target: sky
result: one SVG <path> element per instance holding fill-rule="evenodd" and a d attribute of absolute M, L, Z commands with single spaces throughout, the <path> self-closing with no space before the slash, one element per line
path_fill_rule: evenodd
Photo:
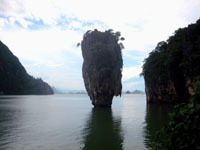
<path fill-rule="evenodd" d="M 37 78 L 40 77 L 52 86 L 60 89 L 73 90 L 85 90 L 82 75 L 82 64 L 83 60 L 80 47 L 76 47 L 77 43 L 81 42 L 84 33 L 88 30 L 97 29 L 101 31 L 112 29 L 115 31 L 120 31 L 125 40 L 123 43 L 125 47 L 123 51 L 123 64 L 122 81 L 123 91 L 129 90 L 132 91 L 138 89 L 144 91 L 144 79 L 138 75 L 142 72 L 143 61 L 156 46 L 158 42 L 169 39 L 167 38 L 175 33 L 173 32 L 181 27 L 185 27 L 189 24 L 194 23 L 200 18 L 200 0 L 0 0 L 0 40 L 9 47 L 9 48 L 18 58 L 29 74 Z"/>

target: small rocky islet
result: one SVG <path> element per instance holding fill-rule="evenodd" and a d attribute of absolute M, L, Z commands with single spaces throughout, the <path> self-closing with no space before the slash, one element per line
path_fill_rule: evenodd
<path fill-rule="evenodd" d="M 122 54 L 123 44 L 119 41 L 123 41 L 124 39 L 119 32 L 114 33 L 111 29 L 104 32 L 101 32 L 95 29 L 94 31 L 88 31 L 84 34 L 83 39 L 81 43 L 81 47 L 83 58 L 82 74 L 83 76 L 85 87 L 94 107 L 111 107 L 112 103 L 113 96 L 121 95 L 122 86 L 121 82 L 122 74 L 122 69 L 123 65 Z"/>

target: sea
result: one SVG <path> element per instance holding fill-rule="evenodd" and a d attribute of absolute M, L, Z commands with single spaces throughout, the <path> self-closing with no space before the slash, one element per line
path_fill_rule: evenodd
<path fill-rule="evenodd" d="M 54 94 L 56 95 L 40 96 L 35 95 L 11 96 L 0 96 L 0 150 L 143 150 L 150 149 L 154 146 L 155 132 L 157 131 L 167 124 L 169 120 L 169 114 L 173 108 L 169 105 L 147 104 L 145 94 L 124 94 L 120 97 L 114 97 L 112 107 L 110 108 L 94 108 L 87 94 Z"/>

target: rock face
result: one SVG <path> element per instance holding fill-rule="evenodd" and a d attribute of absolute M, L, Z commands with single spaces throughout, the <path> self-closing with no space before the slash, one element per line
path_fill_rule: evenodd
<path fill-rule="evenodd" d="M 166 42 L 162 42 L 158 43 L 157 47 L 150 53 L 143 66 L 143 72 L 145 83 L 145 89 L 148 102 L 157 102 L 178 103 L 188 101 L 193 93 L 193 89 L 187 85 L 196 81 L 200 76 L 200 19 L 194 24 L 192 24 L 185 28 L 179 29 L 175 32 L 175 35 L 171 36 Z"/>
<path fill-rule="evenodd" d="M 36 79 L 29 75 L 16 56 L 13 55 L 6 45 L 4 45 L 0 40 L 0 95 L 4 94 L 8 95 L 13 94 L 17 95 L 26 94 L 53 94 L 53 92 L 51 88 L 48 84 L 44 82 L 40 79 Z"/>
<path fill-rule="evenodd" d="M 92 102 L 95 107 L 111 107 L 113 96 L 121 95 L 121 88 L 122 90 L 121 79 L 122 75 L 121 72 L 123 64 L 122 59 L 121 51 L 123 47 L 122 43 L 118 43 L 120 39 L 120 34 L 119 32 L 114 33 L 110 30 L 103 32 L 96 30 L 93 31 L 89 31 L 85 33 L 81 45 L 82 53 L 84 61 L 83 62 L 82 71 L 85 87 Z M 121 38 L 123 40 L 125 38 Z"/>

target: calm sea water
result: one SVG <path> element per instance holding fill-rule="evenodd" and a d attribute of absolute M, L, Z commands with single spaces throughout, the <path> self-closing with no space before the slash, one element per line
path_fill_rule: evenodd
<path fill-rule="evenodd" d="M 81 94 L 62 94 L 64 95 L 41 96 L 0 96 L 0 150 L 140 150 L 151 149 L 153 142 L 153 138 L 155 131 L 163 126 L 168 121 L 168 114 L 171 110 L 171 106 L 163 105 L 147 105 L 145 95 L 124 95 L 120 98 L 114 98 L 112 108 L 110 109 L 101 109 L 93 108 L 87 95 Z"/>

